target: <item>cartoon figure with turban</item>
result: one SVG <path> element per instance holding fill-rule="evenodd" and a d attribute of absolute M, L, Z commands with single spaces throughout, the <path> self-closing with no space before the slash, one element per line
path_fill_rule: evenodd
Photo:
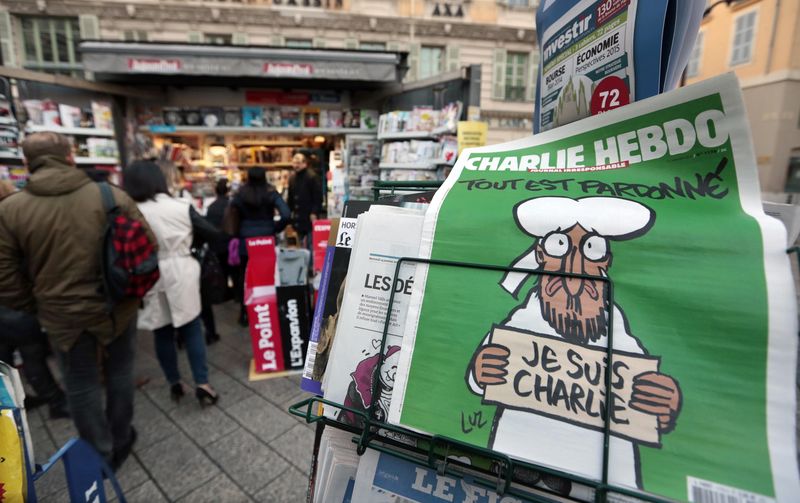
<path fill-rule="evenodd" d="M 648 353 L 638 339 L 631 334 L 623 312 L 618 305 L 609 305 L 606 281 L 547 275 L 547 271 L 607 277 L 612 263 L 611 243 L 635 239 L 645 234 L 654 225 L 655 215 L 651 209 L 637 202 L 611 197 L 588 197 L 577 199 L 562 197 L 541 197 L 519 203 L 514 210 L 515 221 L 521 230 L 536 239 L 535 243 L 515 261 L 514 267 L 541 271 L 538 280 L 523 303 L 511 312 L 501 325 L 554 337 L 590 348 L 607 348 L 609 309 L 613 309 L 613 345 L 615 350 L 644 355 Z M 527 411 L 498 407 L 488 446 L 510 455 L 571 471 L 592 478 L 599 478 L 602 470 L 603 432 Z M 677 382 L 670 376 L 655 372 L 646 372 L 635 377 L 629 408 L 657 416 L 659 432 L 666 433 L 673 429 L 681 407 L 681 393 Z M 503 346 L 490 344 L 488 335 L 475 353 L 466 375 L 467 384 L 474 393 L 483 396 L 485 387 L 506 383 L 509 350 Z M 611 436 L 609 478 L 612 483 L 642 488 L 637 444 L 630 440 Z M 518 272 L 508 272 L 501 281 L 501 287 L 517 299 L 529 274 Z M 575 453 L 579 450 L 590 455 Z"/>

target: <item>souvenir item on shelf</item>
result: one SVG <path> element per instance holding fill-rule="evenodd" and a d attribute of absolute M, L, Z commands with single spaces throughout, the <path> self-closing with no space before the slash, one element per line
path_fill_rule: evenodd
<path fill-rule="evenodd" d="M 238 107 L 225 107 L 223 111 L 222 121 L 222 125 L 228 127 L 237 127 L 242 125 L 242 110 Z"/>
<path fill-rule="evenodd" d="M 377 110 L 361 110 L 360 115 L 360 123 L 359 127 L 362 129 L 375 129 L 378 127 L 378 123 L 379 115 Z"/>
<path fill-rule="evenodd" d="M 266 107 L 263 111 L 263 121 L 265 127 L 282 127 L 282 112 L 280 108 L 274 107 Z"/>
<path fill-rule="evenodd" d="M 303 114 L 304 126 L 310 128 L 315 128 L 320 126 L 320 110 L 317 108 L 307 108 L 303 110 Z"/>
<path fill-rule="evenodd" d="M 33 125 L 44 125 L 44 106 L 42 100 L 32 99 L 27 100 L 23 100 L 23 106 L 27 115 L 28 122 Z"/>
<path fill-rule="evenodd" d="M 264 109 L 259 106 L 246 106 L 242 108 L 242 121 L 244 126 L 249 127 L 264 127 Z"/>
<path fill-rule="evenodd" d="M 179 107 L 163 107 L 163 117 L 165 125 L 175 126 L 179 126 L 184 124 L 183 116 Z"/>
<path fill-rule="evenodd" d="M 203 117 L 199 109 L 195 108 L 187 108 L 182 110 L 183 119 L 186 126 L 199 126 L 203 125 Z"/>
<path fill-rule="evenodd" d="M 64 104 L 59 104 L 58 107 L 62 125 L 67 128 L 75 128 L 80 127 L 81 121 L 81 112 L 80 108 Z"/>
<path fill-rule="evenodd" d="M 222 125 L 222 109 L 218 107 L 204 107 L 200 109 L 202 124 L 204 127 L 214 128 Z"/>
<path fill-rule="evenodd" d="M 42 124 L 45 126 L 58 127 L 62 126 L 60 114 L 58 108 L 58 104 L 52 100 L 41 100 L 42 110 Z"/>
<path fill-rule="evenodd" d="M 91 103 L 91 107 L 94 127 L 98 129 L 109 130 L 113 130 L 113 119 L 111 106 L 108 102 L 102 101 L 97 101 L 93 100 Z"/>

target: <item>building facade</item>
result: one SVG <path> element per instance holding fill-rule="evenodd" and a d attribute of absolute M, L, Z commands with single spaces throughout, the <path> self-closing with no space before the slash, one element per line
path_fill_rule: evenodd
<path fill-rule="evenodd" d="M 466 0 L 445 2 L 426 0 L 270 0 L 211 1 L 150 0 L 5 0 L 0 7 L 0 44 L 4 64 L 35 70 L 84 76 L 77 44 L 82 40 L 169 42 L 238 45 L 333 48 L 407 52 L 409 69 L 403 82 L 423 81 L 476 64 L 482 67 L 481 96 L 481 116 L 490 123 L 490 142 L 506 141 L 530 134 L 538 59 L 534 22 L 537 0 Z"/>
<path fill-rule="evenodd" d="M 767 193 L 800 192 L 800 0 L 743 0 L 728 2 L 711 0 L 687 69 L 687 84 L 731 71 L 736 73 L 741 82 L 757 157 L 762 191 Z"/>

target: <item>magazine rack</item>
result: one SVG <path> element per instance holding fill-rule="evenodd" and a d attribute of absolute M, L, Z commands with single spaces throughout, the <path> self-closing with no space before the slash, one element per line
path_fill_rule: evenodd
<path fill-rule="evenodd" d="M 441 186 L 442 182 L 440 181 L 375 181 L 373 187 L 373 192 L 374 200 L 377 201 L 381 196 L 383 191 L 393 195 L 397 192 L 415 192 L 429 190 L 436 190 Z"/>
<path fill-rule="evenodd" d="M 546 502 L 565 501 L 565 497 L 553 491 L 534 485 L 539 477 L 535 477 L 533 484 L 529 483 L 531 474 L 556 477 L 593 489 L 596 502 L 633 500 L 661 503 L 669 500 L 650 494 L 608 484 L 609 467 L 610 415 L 604 413 L 602 480 L 589 479 L 544 466 L 515 460 L 502 453 L 439 435 L 428 435 L 376 419 L 374 402 L 365 410 L 359 410 L 319 397 L 311 397 L 289 407 L 289 413 L 303 418 L 309 423 L 333 427 L 353 434 L 359 456 L 369 448 L 436 470 L 441 475 L 449 475 L 461 478 L 468 474 L 472 482 L 496 491 L 501 496 L 507 494 L 526 501 Z M 588 275 L 537 271 L 529 269 L 452 261 L 405 257 L 398 260 L 395 271 L 396 278 L 402 265 L 408 263 L 424 264 L 428 266 L 453 267 L 502 272 L 518 272 L 539 276 L 547 275 L 601 281 L 608 285 L 607 301 L 612 307 L 614 300 L 614 286 L 611 278 Z M 376 201 L 383 190 L 393 194 L 397 191 L 409 192 L 436 189 L 442 182 L 385 182 L 377 181 L 373 189 Z M 390 318 L 396 292 L 391 289 L 383 331 L 379 361 L 373 372 L 371 396 L 379 396 L 381 383 L 378 375 L 384 361 Z M 605 407 L 606 412 L 613 407 L 614 393 L 608 393 L 611 386 L 611 374 L 608 370 L 613 363 L 613 309 L 609 309 L 608 340 L 606 351 L 605 392 L 610 398 Z M 340 411 L 346 411 L 359 419 L 355 425 L 321 414 L 321 406 Z M 800 247 L 792 247 L 786 253 L 795 253 L 800 265 Z M 471 465 L 450 456 L 469 457 Z M 521 488 L 529 488 L 537 492 L 522 491 Z"/>
<path fill-rule="evenodd" d="M 497 491 L 501 495 L 508 494 L 527 501 L 564 501 L 564 496 L 553 492 L 551 497 L 539 486 L 526 486 L 542 495 L 532 495 L 517 488 L 525 486 L 526 474 L 542 474 L 567 480 L 594 490 L 595 501 L 606 502 L 610 494 L 651 502 L 666 502 L 666 499 L 634 490 L 611 485 L 608 481 L 609 467 L 610 415 L 604 414 L 603 468 L 601 481 L 586 478 L 540 465 L 518 461 L 494 450 L 479 447 L 440 435 L 427 435 L 376 419 L 375 404 L 371 404 L 367 410 L 358 410 L 318 397 L 313 397 L 290 406 L 289 413 L 303 418 L 309 423 L 316 423 L 354 433 L 359 456 L 370 448 L 416 463 L 427 460 L 427 466 L 438 471 L 440 475 L 447 474 L 462 478 L 468 471 L 474 482 Z M 546 275 L 600 281 L 607 284 L 607 305 L 614 305 L 614 284 L 608 277 L 556 272 L 547 272 L 515 267 L 441 260 L 405 257 L 398 260 L 395 271 L 395 278 L 404 264 L 412 263 L 438 267 L 452 267 L 501 272 L 516 272 L 539 276 Z M 380 370 L 384 359 L 391 313 L 396 293 L 391 289 L 382 338 L 380 356 L 372 376 L 372 396 L 379 396 L 381 391 Z M 614 395 L 610 393 L 612 374 L 608 370 L 613 363 L 613 308 L 609 311 L 605 382 L 606 396 L 611 397 L 605 406 L 607 411 L 613 407 Z M 319 414 L 319 405 L 348 412 L 358 418 L 358 426 Z M 472 464 L 465 464 L 449 456 L 468 456 Z M 400 189 L 412 190 L 410 184 Z"/>

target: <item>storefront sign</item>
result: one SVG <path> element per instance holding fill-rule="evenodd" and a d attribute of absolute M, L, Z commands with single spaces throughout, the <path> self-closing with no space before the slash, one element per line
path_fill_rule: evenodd
<path fill-rule="evenodd" d="M 283 48 L 264 48 L 213 46 L 198 44 L 152 44 L 90 41 L 81 43 L 82 61 L 85 69 L 96 74 L 119 75 L 129 74 L 180 75 L 239 77 L 372 81 L 377 82 L 396 82 L 398 78 L 398 66 L 401 61 L 397 54 L 348 51 L 324 51 Z"/>
<path fill-rule="evenodd" d="M 303 77 L 307 78 L 312 76 L 314 72 L 314 67 L 309 64 L 276 63 L 275 63 L 264 63 L 264 71 L 265 75 L 276 77 Z"/>
<path fill-rule="evenodd" d="M 280 318 L 280 330 L 282 337 L 281 343 L 282 349 L 282 369 L 287 370 L 301 370 L 304 366 L 306 351 L 308 346 L 310 323 L 310 314 L 307 284 L 297 286 L 277 287 L 277 296 Z"/>
<path fill-rule="evenodd" d="M 458 150 L 459 154 L 465 149 L 483 146 L 486 144 L 488 132 L 488 125 L 486 122 L 474 121 L 459 121 L 457 130 Z"/>
<path fill-rule="evenodd" d="M 131 72 L 142 73 L 180 73 L 182 66 L 181 61 L 177 59 L 149 58 L 128 58 L 128 67 Z"/>
<path fill-rule="evenodd" d="M 283 361 L 283 349 L 277 295 L 275 284 L 275 266 L 277 257 L 274 237 L 247 238 L 246 243 L 249 258 L 245 278 L 245 290 L 244 295 L 247 311 L 256 373 L 274 372 L 284 370 Z"/>

